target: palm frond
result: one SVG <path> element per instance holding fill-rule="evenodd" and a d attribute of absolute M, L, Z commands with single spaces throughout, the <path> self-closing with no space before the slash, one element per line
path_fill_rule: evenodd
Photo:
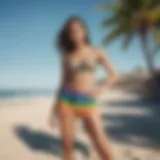
<path fill-rule="evenodd" d="M 134 36 L 135 32 L 141 31 L 148 31 L 151 27 L 155 27 L 156 29 L 160 29 L 160 0 L 133 0 L 135 1 L 127 0 L 120 0 L 116 3 L 105 3 L 98 6 L 97 7 L 98 10 L 107 11 L 112 12 L 111 17 L 107 17 L 102 23 L 102 27 L 106 28 L 109 27 L 113 27 L 110 33 L 104 37 L 103 44 L 108 44 L 117 39 L 123 37 L 124 39 L 123 44 L 123 48 L 126 49 L 128 48 Z M 155 38 L 158 43 L 160 43 L 160 32 L 159 30 L 159 34 L 155 34 Z M 147 32 L 143 33 L 147 34 Z"/>
<path fill-rule="evenodd" d="M 158 29 L 154 27 L 152 30 L 153 35 L 154 39 L 157 44 L 160 44 L 160 30 L 158 30 Z"/>
<path fill-rule="evenodd" d="M 116 24 L 117 22 L 118 17 L 117 16 L 113 16 L 107 19 L 104 19 L 102 22 L 102 27 L 106 27 Z"/>
<path fill-rule="evenodd" d="M 121 33 L 122 35 L 123 33 L 121 28 L 118 28 L 113 30 L 112 29 L 111 33 L 106 36 L 103 40 L 103 44 L 106 45 L 110 44 L 110 43 L 120 37 Z"/>
<path fill-rule="evenodd" d="M 151 2 L 150 6 L 151 4 L 151 8 L 155 8 L 156 5 L 157 7 L 160 6 L 160 1 L 158 0 L 150 0 Z"/>
<path fill-rule="evenodd" d="M 151 6 L 151 2 L 152 4 L 151 0 L 140 0 L 140 2 L 141 2 L 139 6 L 143 9 L 149 9 Z"/>
<path fill-rule="evenodd" d="M 97 6 L 96 7 L 95 9 L 98 11 L 103 11 L 101 10 L 105 11 L 107 10 L 108 11 L 115 11 L 122 7 L 123 6 L 119 3 L 115 3 L 111 2 L 113 3 L 104 3 Z"/>
<path fill-rule="evenodd" d="M 125 50 L 127 50 L 129 47 L 134 36 L 134 32 L 132 32 L 128 34 L 124 37 L 123 48 Z"/>
<path fill-rule="evenodd" d="M 160 24 L 160 9 L 158 6 L 158 8 L 150 10 L 149 15 L 149 16 L 151 23 L 157 25 L 155 24 Z"/>

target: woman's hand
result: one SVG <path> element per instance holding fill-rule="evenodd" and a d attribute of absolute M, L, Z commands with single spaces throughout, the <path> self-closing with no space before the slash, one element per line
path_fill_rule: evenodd
<path fill-rule="evenodd" d="M 51 114 L 49 118 L 49 124 L 52 129 L 57 123 L 57 118 L 58 118 L 60 113 L 58 112 L 60 112 L 59 109 L 60 111 L 59 106 L 58 104 L 54 104 L 56 105 L 52 106 Z"/>
<path fill-rule="evenodd" d="M 114 73 L 111 77 L 109 81 L 110 84 L 111 82 L 111 85 L 115 85 L 118 81 L 119 80 L 118 75 Z"/>
<path fill-rule="evenodd" d="M 108 89 L 110 88 L 117 83 L 118 79 L 118 76 L 114 68 L 110 62 L 106 54 L 104 54 L 103 50 L 99 49 L 97 49 L 97 53 L 96 51 L 98 57 L 99 63 L 103 65 L 105 69 L 108 74 L 108 78 L 109 78 L 105 85 L 104 84 L 104 89 Z"/>
<path fill-rule="evenodd" d="M 118 81 L 118 76 L 117 75 L 113 75 L 115 76 L 111 76 L 113 77 L 107 82 L 103 84 L 97 86 L 92 90 L 90 94 L 91 96 L 92 97 L 97 98 L 102 95 L 102 94 L 107 92 L 107 90 L 113 87 Z"/>

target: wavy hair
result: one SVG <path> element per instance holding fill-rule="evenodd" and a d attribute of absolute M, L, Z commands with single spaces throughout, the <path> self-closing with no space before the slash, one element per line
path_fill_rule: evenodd
<path fill-rule="evenodd" d="M 69 35 L 70 29 L 70 25 L 75 22 L 78 21 L 84 28 L 85 29 L 87 30 L 87 34 L 84 40 L 86 44 L 90 44 L 90 42 L 88 32 L 88 28 L 84 21 L 79 17 L 77 16 L 72 16 L 68 18 L 64 24 L 58 35 L 57 44 L 58 48 L 62 53 L 66 53 L 71 52 L 75 49 L 75 43 L 70 39 Z"/>

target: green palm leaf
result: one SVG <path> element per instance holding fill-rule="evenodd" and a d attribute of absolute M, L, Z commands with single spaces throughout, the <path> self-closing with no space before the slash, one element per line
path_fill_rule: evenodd
<path fill-rule="evenodd" d="M 122 28 L 119 28 L 112 30 L 112 32 L 106 36 L 103 40 L 103 44 L 106 45 L 107 45 L 113 41 L 120 37 L 120 35 L 124 34 L 123 33 Z"/>
<path fill-rule="evenodd" d="M 133 0 L 135 1 L 127 0 L 119 0 L 119 2 L 115 3 L 108 3 L 102 4 L 97 7 L 100 11 L 101 10 L 108 12 L 108 11 L 113 13 L 111 17 L 104 19 L 102 23 L 103 28 L 113 27 L 114 28 L 109 35 L 105 36 L 104 41 L 103 39 L 103 44 L 108 44 L 117 39 L 118 38 L 123 37 L 124 39 L 123 48 L 127 49 L 132 39 L 132 35 L 133 37 L 136 30 L 138 34 L 139 33 L 146 34 L 146 33 L 151 25 L 157 28 L 160 28 L 160 1 L 156 0 Z M 159 36 L 157 36 L 156 39 L 159 40 Z"/>
<path fill-rule="evenodd" d="M 132 32 L 128 34 L 124 37 L 123 48 L 125 50 L 127 50 L 129 47 L 132 41 L 134 34 L 134 32 Z"/>
<path fill-rule="evenodd" d="M 118 18 L 117 16 L 113 16 L 108 19 L 105 19 L 102 23 L 102 27 L 106 27 L 111 26 L 117 23 L 116 20 L 117 22 Z"/>
<path fill-rule="evenodd" d="M 105 10 L 111 11 L 115 11 L 122 7 L 123 6 L 119 3 L 105 3 L 98 5 L 96 8 L 96 10 L 100 11 Z"/>

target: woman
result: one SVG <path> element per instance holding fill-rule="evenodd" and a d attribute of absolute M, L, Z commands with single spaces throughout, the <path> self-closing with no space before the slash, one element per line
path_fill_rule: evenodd
<path fill-rule="evenodd" d="M 62 68 L 63 70 L 62 85 L 60 89 L 56 103 L 53 107 L 51 119 L 51 124 L 53 124 L 53 120 L 55 116 L 59 118 L 60 126 L 64 147 L 64 151 L 63 160 L 73 160 L 73 151 L 75 123 L 77 117 L 81 119 L 85 126 L 86 130 L 90 136 L 95 147 L 99 155 L 102 160 L 113 160 L 111 152 L 109 146 L 108 141 L 102 128 L 99 111 L 99 107 L 97 106 L 96 99 L 101 93 L 111 87 L 117 80 L 116 73 L 101 49 L 91 46 L 88 35 L 87 27 L 81 19 L 77 17 L 70 17 L 67 21 L 60 32 L 58 39 L 58 46 L 62 54 Z M 94 71 L 98 63 L 99 64 L 103 65 L 107 72 L 109 76 L 109 80 L 102 86 L 96 86 L 95 83 Z"/>

